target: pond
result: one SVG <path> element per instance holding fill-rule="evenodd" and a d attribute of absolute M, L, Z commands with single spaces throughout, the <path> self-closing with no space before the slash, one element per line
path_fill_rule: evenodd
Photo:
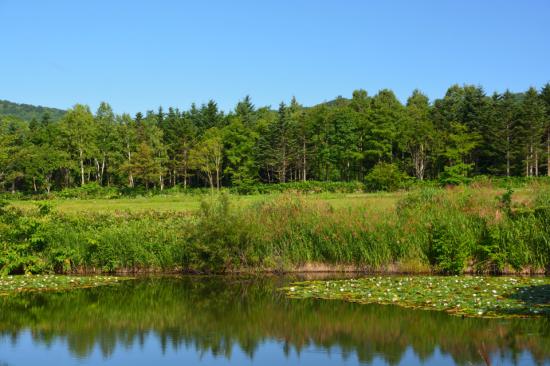
<path fill-rule="evenodd" d="M 391 305 L 364 305 L 333 300 L 290 299 L 277 289 L 298 278 L 269 276 L 259 277 L 175 276 L 171 277 L 150 277 L 127 281 L 111 286 L 75 290 L 68 292 L 29 293 L 0 297 L 0 366 L 31 365 L 193 365 L 361 365 L 485 365 L 489 359 L 494 365 L 550 365 L 550 319 L 480 319 L 455 317 L 442 312 L 407 309 Z"/>

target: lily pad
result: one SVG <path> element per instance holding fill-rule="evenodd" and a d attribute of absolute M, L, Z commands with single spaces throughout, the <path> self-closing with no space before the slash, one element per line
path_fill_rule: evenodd
<path fill-rule="evenodd" d="M 0 277 L 0 295 L 7 295 L 20 292 L 41 291 L 60 291 L 78 288 L 83 288 L 94 287 L 113 284 L 129 278 L 124 277 L 104 276 L 70 276 L 48 275 L 26 275 L 24 276 L 12 276 Z"/>
<path fill-rule="evenodd" d="M 550 277 L 502 277 L 468 276 L 374 276 L 365 278 L 342 280 L 297 282 L 281 289 L 290 297 L 299 299 L 308 298 L 339 300 L 368 304 L 392 304 L 405 307 L 429 310 L 445 311 L 453 315 L 477 317 L 527 317 L 550 316 Z"/>

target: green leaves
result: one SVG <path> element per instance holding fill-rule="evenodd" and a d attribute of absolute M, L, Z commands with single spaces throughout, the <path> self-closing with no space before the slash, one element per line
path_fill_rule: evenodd
<path fill-rule="evenodd" d="M 416 276 L 410 277 L 379 276 L 356 279 L 333 281 L 313 281 L 296 283 L 282 289 L 289 297 L 298 299 L 311 298 L 341 300 L 366 304 L 393 304 L 411 308 L 444 311 L 454 315 L 481 317 L 525 317 L 550 315 L 550 278 L 510 277 L 465 277 Z"/>
<path fill-rule="evenodd" d="M 79 288 L 86 288 L 114 284 L 129 278 L 121 277 L 93 276 L 82 277 L 67 276 L 44 275 L 40 276 L 10 276 L 0 277 L 0 295 L 9 295 L 20 292 L 51 291 L 61 291 Z"/>

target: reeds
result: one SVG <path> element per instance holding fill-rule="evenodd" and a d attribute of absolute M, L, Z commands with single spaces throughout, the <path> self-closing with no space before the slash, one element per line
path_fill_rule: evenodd
<path fill-rule="evenodd" d="M 41 208 L 35 211 L 20 211 L 13 208 L 3 208 L 0 217 L 0 269 L 3 273 L 96 271 L 101 272 L 134 271 L 203 271 L 207 272 L 250 271 L 288 271 L 315 263 L 330 267 L 374 271 L 429 271 L 445 273 L 480 272 L 500 273 L 514 271 L 541 272 L 550 270 L 550 191 L 545 184 L 530 188 L 528 199 L 516 200 L 510 191 L 496 197 L 491 189 L 465 187 L 451 189 L 427 188 L 408 192 L 392 211 L 357 205 L 351 208 L 333 208 L 329 203 L 288 193 L 245 207 L 232 207 L 228 196 L 222 195 L 204 201 L 198 214 L 185 214 L 173 212 L 127 213 L 78 216 L 63 214 Z"/>

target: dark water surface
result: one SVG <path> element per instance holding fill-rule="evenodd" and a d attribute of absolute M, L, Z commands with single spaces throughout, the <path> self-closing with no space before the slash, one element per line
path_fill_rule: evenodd
<path fill-rule="evenodd" d="M 463 319 L 436 312 L 409 310 L 393 306 L 363 305 L 334 301 L 306 300 L 288 300 L 277 288 L 286 284 L 292 278 L 272 277 L 253 278 L 233 277 L 188 277 L 146 278 L 111 286 L 60 293 L 39 293 L 0 298 L 0 366 L 31 365 L 220 365 L 316 365 L 470 365 L 485 364 L 482 355 L 491 359 L 493 365 L 550 365 L 550 319 L 517 319 L 513 320 Z"/>

